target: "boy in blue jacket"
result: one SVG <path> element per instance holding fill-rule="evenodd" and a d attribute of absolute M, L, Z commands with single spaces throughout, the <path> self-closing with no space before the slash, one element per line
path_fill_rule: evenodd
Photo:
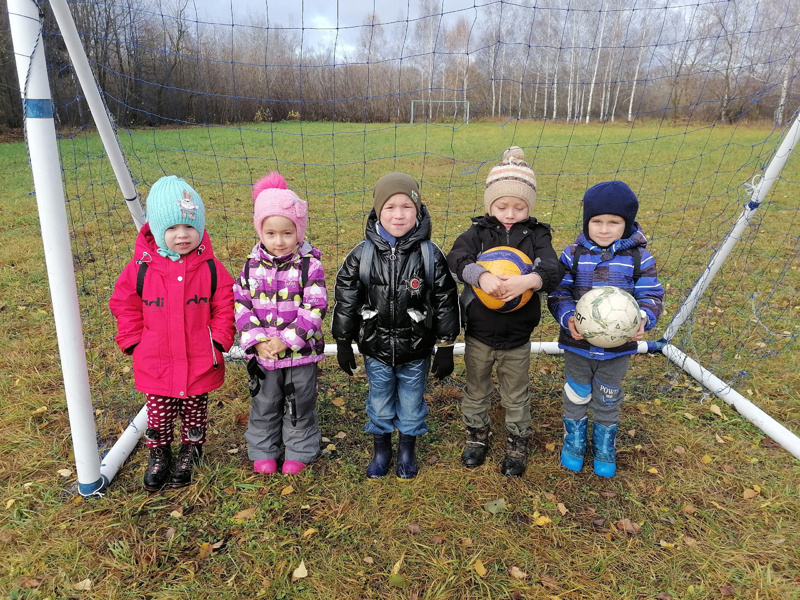
<path fill-rule="evenodd" d="M 614 477 L 616 470 L 615 441 L 623 397 L 621 383 L 629 367 L 630 355 L 637 352 L 638 342 L 654 326 L 662 312 L 663 288 L 658 280 L 655 259 L 646 249 L 647 240 L 635 219 L 638 211 L 638 199 L 629 186 L 619 180 L 597 183 L 586 191 L 583 201 L 583 230 L 575 242 L 564 250 L 560 259 L 568 270 L 560 284 L 548 297 L 548 307 L 560 326 L 559 346 L 564 352 L 566 382 L 563 393 L 563 418 L 565 434 L 560 460 L 563 467 L 576 472 L 581 470 L 587 443 L 588 409 L 593 415 L 592 443 L 595 474 L 604 477 Z M 574 312 L 578 300 L 592 287 L 615 286 L 631 294 L 638 303 L 643 317 L 640 329 L 630 341 L 617 347 L 608 349 L 591 346 L 575 328 Z"/>

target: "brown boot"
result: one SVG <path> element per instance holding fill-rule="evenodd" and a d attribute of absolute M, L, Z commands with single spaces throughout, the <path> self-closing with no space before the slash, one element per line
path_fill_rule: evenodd
<path fill-rule="evenodd" d="M 484 463 L 489 450 L 490 425 L 481 428 L 467 427 L 467 440 L 461 458 L 463 465 L 468 468 L 474 468 L 480 466 Z"/>
<path fill-rule="evenodd" d="M 530 428 L 518 436 L 509 434 L 507 442 L 506 454 L 501 466 L 501 473 L 508 477 L 521 477 L 525 470 L 527 461 L 529 441 L 532 433 Z"/>

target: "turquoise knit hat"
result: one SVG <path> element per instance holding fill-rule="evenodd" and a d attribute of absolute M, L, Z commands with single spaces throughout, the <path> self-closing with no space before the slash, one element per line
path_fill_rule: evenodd
<path fill-rule="evenodd" d="M 202 238 L 205 227 L 205 209 L 202 200 L 197 192 L 184 180 L 175 176 L 165 176 L 156 181 L 151 188 L 146 203 L 146 215 L 160 255 L 176 260 L 180 255 L 168 249 L 165 239 L 165 233 L 168 228 L 178 224 L 188 225 L 196 229 Z"/>

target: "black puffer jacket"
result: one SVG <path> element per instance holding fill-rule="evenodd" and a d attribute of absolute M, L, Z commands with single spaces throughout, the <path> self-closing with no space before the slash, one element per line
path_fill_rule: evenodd
<path fill-rule="evenodd" d="M 431 223 L 426 207 L 422 205 L 419 225 L 411 235 L 397 242 L 394 253 L 389 243 L 381 237 L 376 228 L 377 218 L 374 209 L 369 215 L 365 236 L 375 244 L 368 290 L 361 282 L 359 275 L 363 241 L 349 253 L 337 275 L 334 293 L 336 303 L 333 311 L 332 334 L 337 341 L 356 341 L 361 353 L 393 366 L 431 356 L 434 345 L 438 343 L 453 343 L 460 332 L 460 323 L 457 287 L 450 273 L 445 257 L 439 248 L 435 248 L 434 289 L 432 295 L 428 292 L 420 241 L 430 239 Z M 429 297 L 432 313 L 431 328 L 425 326 Z"/>
<path fill-rule="evenodd" d="M 527 254 L 534 264 L 533 271 L 541 277 L 543 285 L 539 291 L 546 294 L 555 289 L 563 277 L 565 269 L 552 246 L 551 230 L 549 226 L 532 217 L 514 224 L 509 230 L 494 217 L 487 215 L 473 219 L 471 227 L 457 238 L 447 258 L 450 268 L 462 283 L 464 268 L 475 263 L 477 258 L 483 251 L 499 246 L 510 246 Z M 513 312 L 501 313 L 487 308 L 476 299 L 469 285 L 465 285 L 462 301 L 471 297 L 466 309 L 466 334 L 496 349 L 507 349 L 516 348 L 530 341 L 531 334 L 541 317 L 541 303 L 538 293 L 522 307 Z"/>

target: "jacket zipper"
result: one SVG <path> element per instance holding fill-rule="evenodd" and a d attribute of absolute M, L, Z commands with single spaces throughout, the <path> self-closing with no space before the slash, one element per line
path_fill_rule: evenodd
<path fill-rule="evenodd" d="M 214 369 L 216 369 L 219 367 L 215 351 L 213 337 L 211 331 L 210 326 L 208 326 L 209 336 L 211 345 L 211 349 L 213 365 Z"/>
<path fill-rule="evenodd" d="M 391 318 L 390 322 L 392 327 L 392 330 L 390 338 L 391 342 L 392 364 L 393 366 L 395 363 L 395 358 L 396 350 L 394 326 L 395 326 L 395 297 L 396 289 L 395 291 L 396 252 L 396 246 L 391 246 L 390 263 L 390 296 Z"/>

